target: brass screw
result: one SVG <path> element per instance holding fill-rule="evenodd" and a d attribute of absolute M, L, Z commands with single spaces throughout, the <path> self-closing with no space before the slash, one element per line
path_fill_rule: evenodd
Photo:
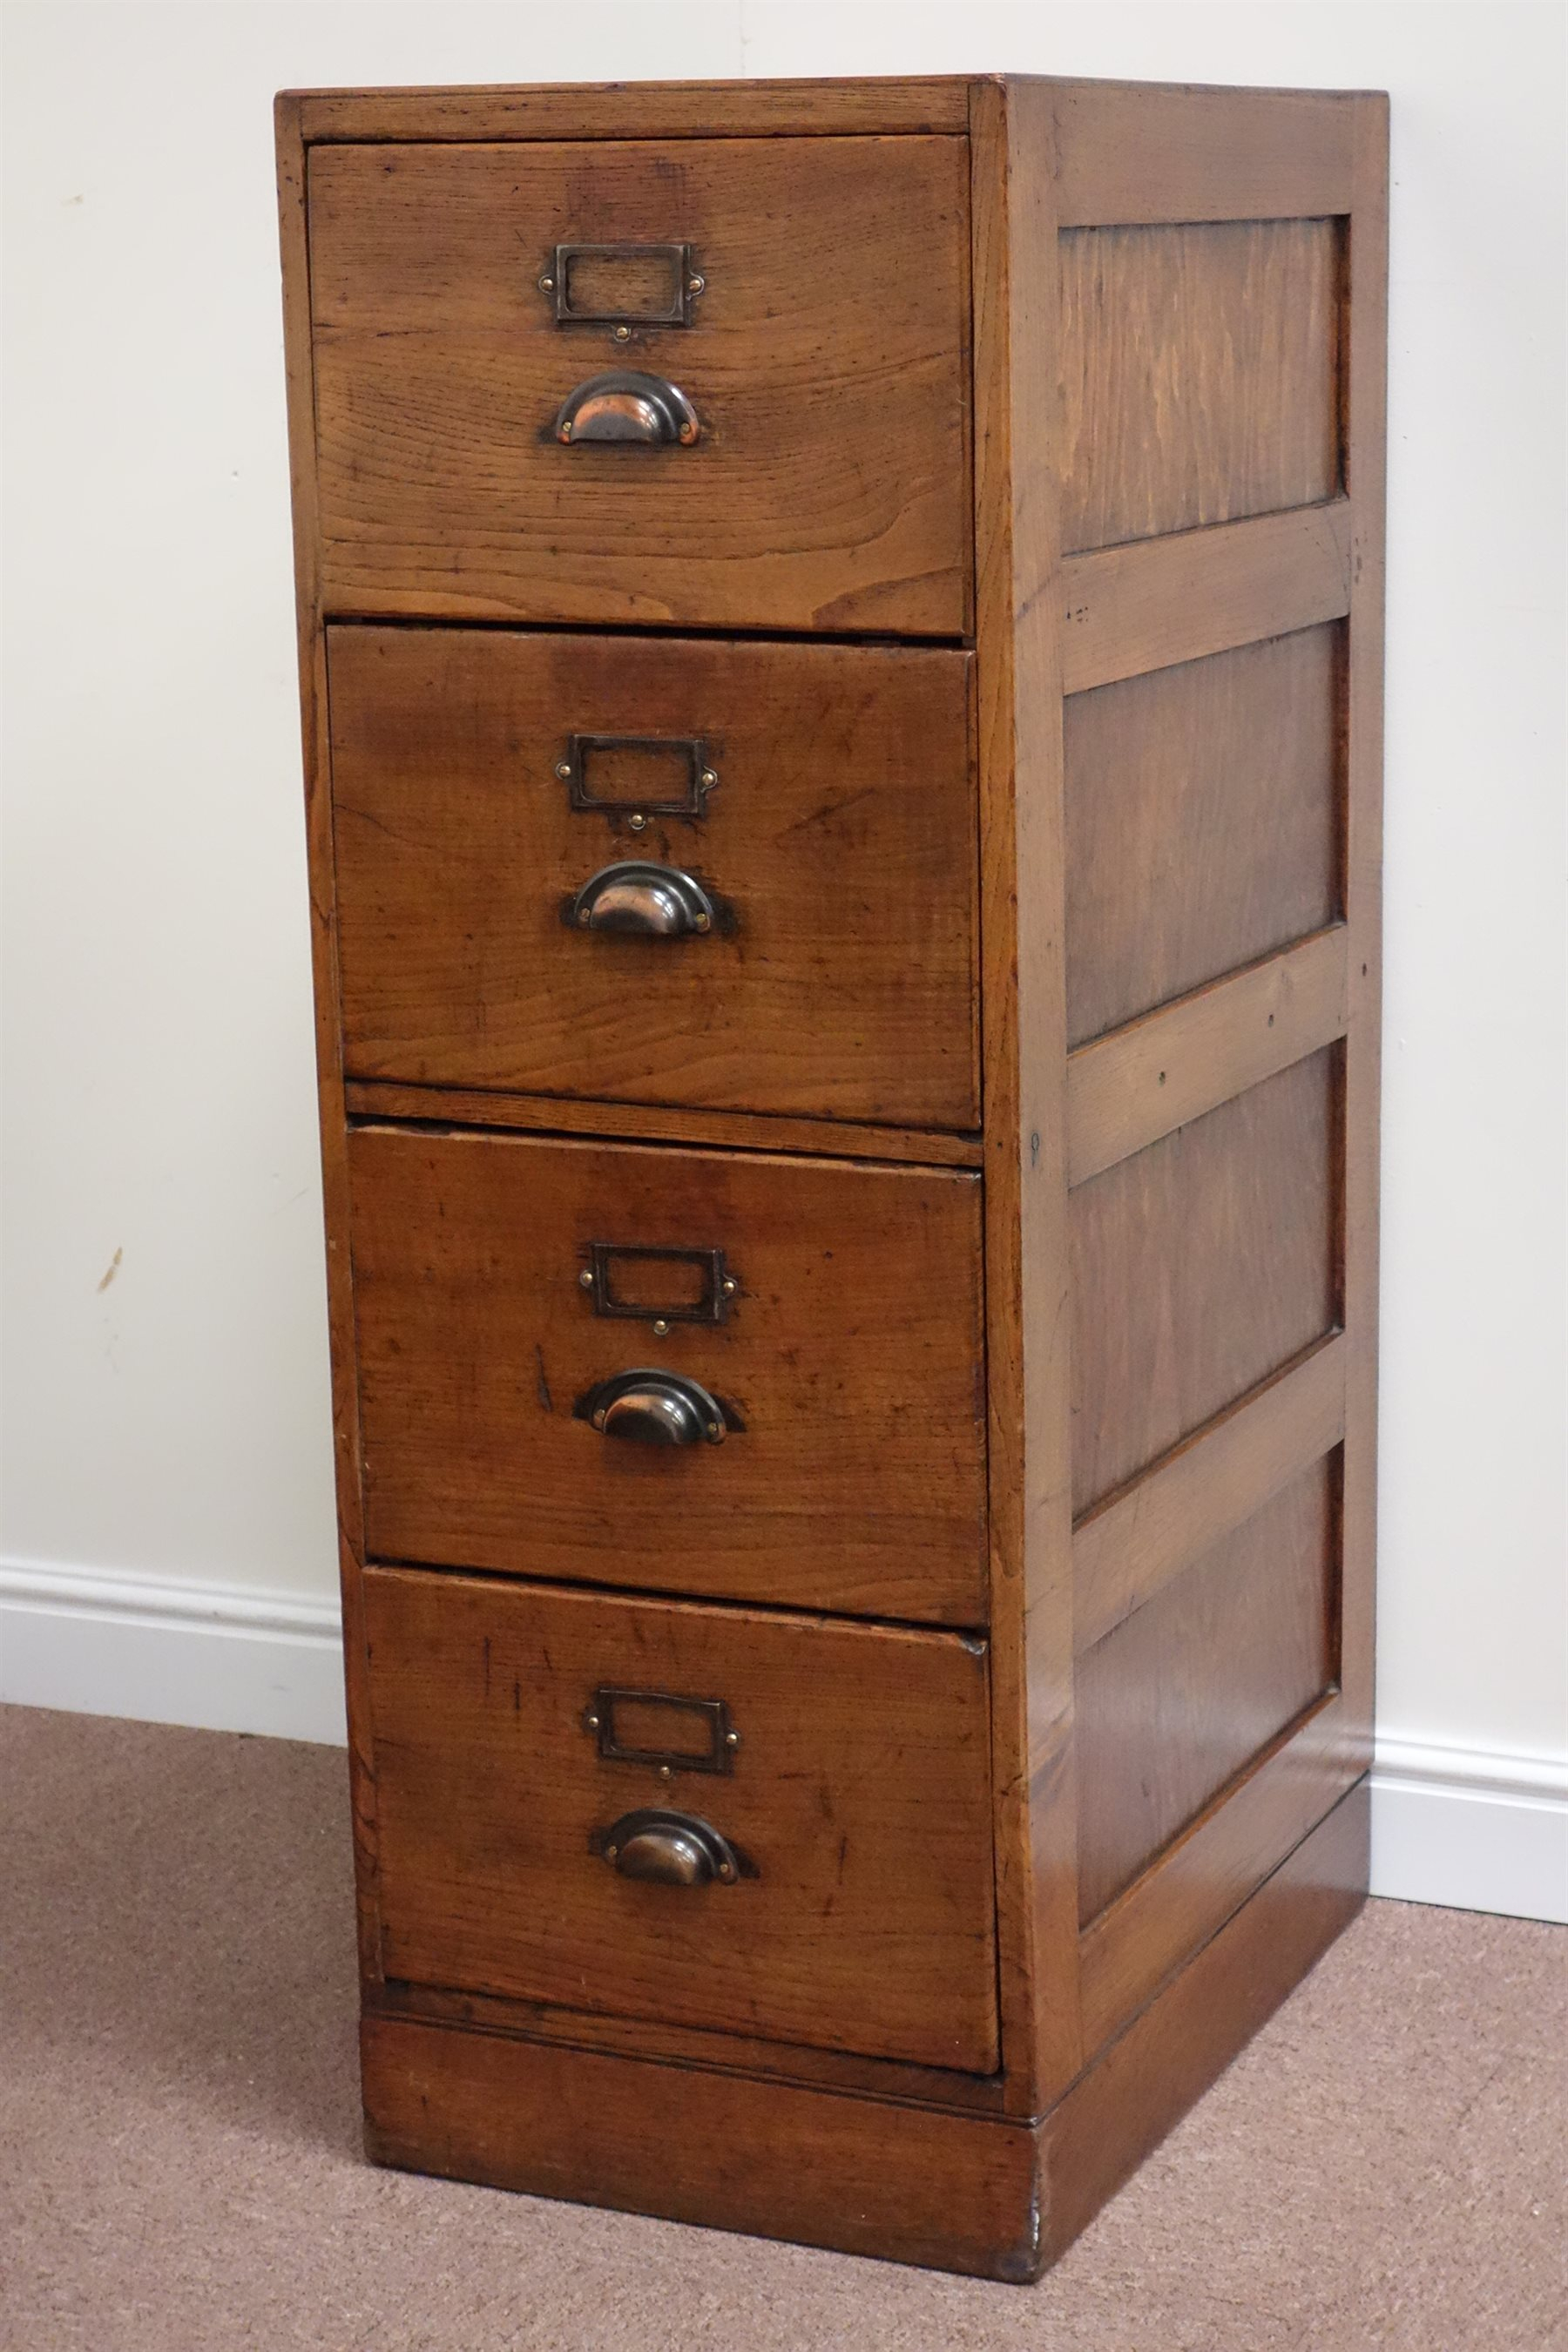
<path fill-rule="evenodd" d="M 558 429 L 558 438 L 563 443 L 569 442 L 572 437 L 573 427 L 571 422 L 567 421 L 562 424 Z"/>
<path fill-rule="evenodd" d="M 719 1864 L 718 1874 L 721 1879 L 727 1882 L 732 1880 L 735 1874 L 733 1866 L 726 1862 Z"/>
<path fill-rule="evenodd" d="M 600 1717 L 596 1713 L 589 1712 L 584 1716 L 584 1727 L 592 1731 L 596 1731 L 600 1727 Z"/>
<path fill-rule="evenodd" d="M 540 277 L 537 282 L 540 289 L 547 293 L 554 292 L 555 287 L 555 281 L 552 276 L 547 274 Z"/>
<path fill-rule="evenodd" d="M 679 431 L 678 439 L 683 445 L 689 446 L 697 440 L 699 428 L 696 424 L 689 422 L 681 425 Z"/>
<path fill-rule="evenodd" d="M 629 341 L 631 337 L 631 329 L 626 324 L 616 325 L 613 331 L 613 339 L 616 342 L 624 344 Z"/>
<path fill-rule="evenodd" d="M 652 1328 L 654 1334 L 660 1337 L 668 1335 L 670 1327 L 667 1319 L 661 1318 L 656 1318 L 653 1323 Z"/>
<path fill-rule="evenodd" d="M 618 1848 L 614 1844 L 607 1844 L 605 1849 L 605 1855 L 606 1860 L 613 1864 L 618 1859 Z"/>
<path fill-rule="evenodd" d="M 573 775 L 572 763 L 568 761 L 562 761 L 555 763 L 554 772 L 557 778 L 563 781 L 570 781 Z"/>
<path fill-rule="evenodd" d="M 606 1415 L 605 1408 L 600 1408 L 595 1412 L 592 1417 L 593 1425 L 595 1429 L 602 1430 L 605 1426 Z"/>
<path fill-rule="evenodd" d="M 692 918 L 692 928 L 699 932 L 707 932 L 710 927 L 710 918 L 705 913 L 700 912 Z"/>
<path fill-rule="evenodd" d="M 659 1767 L 659 1776 L 663 1780 L 669 1781 L 672 1778 L 672 1768 L 667 1764 Z"/>
<path fill-rule="evenodd" d="M 705 789 L 710 789 L 716 786 L 719 781 L 717 772 L 710 768 L 704 768 L 700 772 L 700 782 Z"/>
<path fill-rule="evenodd" d="M 707 1425 L 707 1433 L 710 1439 L 716 1442 L 721 1438 L 723 1432 L 723 1423 L 716 1422 Z"/>
<path fill-rule="evenodd" d="M 693 275 L 687 282 L 687 289 L 689 294 L 696 295 L 702 293 L 705 289 L 705 278 L 700 275 Z"/>
<path fill-rule="evenodd" d="M 631 814 L 628 818 L 628 828 L 634 832 L 639 832 L 646 828 L 647 821 L 647 816 L 639 813 Z"/>
<path fill-rule="evenodd" d="M 581 927 L 592 927 L 592 913 L 590 908 L 584 908 L 581 912 L 578 919 Z"/>
<path fill-rule="evenodd" d="M 595 1283 L 595 1276 L 593 1271 L 588 1268 L 584 1268 L 580 1273 L 578 1279 L 581 1286 L 586 1289 L 593 1289 Z"/>
<path fill-rule="evenodd" d="M 739 1285 L 734 1277 L 726 1277 L 721 1285 L 723 1295 L 728 1297 L 732 1297 L 737 1295 Z"/>
<path fill-rule="evenodd" d="M 740 1735 L 735 1730 L 731 1730 L 726 1735 L 725 1745 L 731 1748 L 739 1748 L 740 1740 Z"/>

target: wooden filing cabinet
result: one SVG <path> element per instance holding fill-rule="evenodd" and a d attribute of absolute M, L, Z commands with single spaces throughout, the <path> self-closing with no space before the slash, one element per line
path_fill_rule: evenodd
<path fill-rule="evenodd" d="M 1365 1889 L 1373 1522 L 1384 104 L 1378 96 L 958 79 L 289 94 L 278 117 L 369 2149 L 381 2162 L 1020 2281 L 1037 2275 L 1244 2042 L 1352 1915 Z"/>

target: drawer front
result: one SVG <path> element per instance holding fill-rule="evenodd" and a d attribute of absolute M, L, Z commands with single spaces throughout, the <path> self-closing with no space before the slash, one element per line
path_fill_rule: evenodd
<path fill-rule="evenodd" d="M 961 635 L 968 618 L 967 142 L 952 136 L 317 147 L 309 159 L 309 212 L 323 590 L 329 611 Z M 696 438 L 657 443 L 585 438 L 598 425 L 661 431 L 670 404 L 620 394 L 579 408 L 577 438 L 557 438 L 557 419 L 580 386 L 617 371 L 669 384 L 696 415 Z M 637 253 L 566 259 L 568 319 L 539 283 L 570 246 L 637 247 Z M 655 248 L 686 248 L 685 277 Z M 674 308 L 690 323 L 647 323 Z"/>
<path fill-rule="evenodd" d="M 383 1557 L 970 1626 L 985 1621 L 980 1182 L 971 1174 L 665 1149 L 364 1128 L 350 1135 L 349 1154 L 368 1550 Z M 603 1387 L 629 1372 L 657 1373 L 664 1386 L 635 1383 L 631 1402 Z M 645 1443 L 653 1433 L 690 1435 L 691 1443 Z"/>
<path fill-rule="evenodd" d="M 389 1978 L 985 2073 L 997 2063 L 985 1654 L 963 1638 L 372 1568 L 363 1579 L 374 1728 L 383 1961 Z"/>
<path fill-rule="evenodd" d="M 330 632 L 333 806 L 346 1068 L 357 1076 L 968 1129 L 979 1121 L 974 997 L 976 845 L 968 759 L 968 656 L 955 651 L 759 645 L 346 626 Z M 681 875 L 699 887 L 662 932 Z M 637 874 L 589 887 L 610 869 L 653 866 L 666 879 Z"/>

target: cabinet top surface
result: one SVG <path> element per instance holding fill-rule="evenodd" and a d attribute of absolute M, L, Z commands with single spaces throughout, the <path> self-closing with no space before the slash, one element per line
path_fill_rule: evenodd
<path fill-rule="evenodd" d="M 1381 93 L 1143 82 L 990 73 L 950 76 L 677 80 L 301 89 L 279 93 L 279 118 L 297 120 L 306 140 L 405 137 L 525 138 L 617 135 L 629 128 L 665 136 L 760 135 L 863 131 L 871 132 L 968 131 L 972 100 L 978 91 L 1019 87 L 1051 89 L 1068 105 L 1120 95 L 1132 100 L 1231 102 L 1272 99 L 1295 110 L 1321 110 Z"/>

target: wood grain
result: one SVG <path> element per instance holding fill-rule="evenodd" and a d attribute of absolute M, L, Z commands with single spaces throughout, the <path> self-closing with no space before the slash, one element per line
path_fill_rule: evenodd
<path fill-rule="evenodd" d="M 375 1986 L 366 1999 L 375 2014 L 483 2031 L 779 2081 L 817 2084 L 896 2105 L 925 2105 L 979 2116 L 1005 2114 L 1005 2074 L 975 2074 L 805 2044 L 763 2040 L 755 2034 L 694 2026 L 650 2017 L 622 2017 L 555 2004 L 395 1982 Z"/>
<path fill-rule="evenodd" d="M 1350 609 L 1351 510 L 1346 499 L 1333 499 L 1320 506 L 1255 518 L 1070 557 L 1062 564 L 1067 626 L 1063 641 L 1064 690 L 1068 695 L 1340 618 Z"/>
<path fill-rule="evenodd" d="M 330 632 L 335 827 L 345 1059 L 353 1077 L 971 1129 L 981 1118 L 975 1015 L 976 840 L 969 768 L 968 657 L 955 651 L 775 645 L 443 629 L 338 627 Z M 574 808 L 556 770 L 577 735 L 700 740 L 719 781 L 694 818 L 655 815 L 640 825 Z M 623 859 L 647 859 L 694 874 L 724 909 L 708 937 L 669 940 L 576 931 L 562 911 L 593 873 Z M 685 770 L 669 755 L 655 787 L 669 796 Z"/>
<path fill-rule="evenodd" d="M 979 1137 L 858 1124 L 690 1110 L 674 1107 L 574 1101 L 563 1097 L 519 1097 L 486 1091 L 350 1080 L 344 1089 L 349 1114 L 374 1121 L 405 1120 L 565 1135 L 599 1133 L 609 1125 L 621 1139 L 716 1146 L 736 1150 L 816 1154 L 893 1162 L 980 1169 L 984 1152 Z"/>
<path fill-rule="evenodd" d="M 1086 1929 L 1081 1947 L 1081 1989 L 1087 2046 L 1098 2049 L 1136 2014 L 1155 1990 L 1208 1941 L 1296 1845 L 1327 1815 L 1360 1775 L 1347 1750 L 1342 1702 L 1336 1695 L 1321 1702 L 1222 1795 Z"/>
<path fill-rule="evenodd" d="M 790 2085 L 373 2016 L 362 2039 L 371 2155 L 379 2162 L 561 2197 L 1023 2283 L 1058 2258 L 1123 2179 L 1202 2094 L 1353 1916 L 1364 1899 L 1369 1810 L 1363 1780 L 1290 1855 L 1038 2126 L 983 2121 L 922 2107 L 902 2108 L 894 2132 L 876 2103 Z"/>
<path fill-rule="evenodd" d="M 1079 229 L 1060 236 L 1063 407 L 1059 439 L 1065 549 L 1092 550 L 1323 501 L 1341 490 L 1339 315 L 1341 261 L 1338 225 L 1327 219 Z"/>
<path fill-rule="evenodd" d="M 1311 218 L 1347 213 L 1351 209 L 1358 98 L 1346 93 L 1068 80 L 1049 85 L 1059 216 L 1065 226 Z"/>
<path fill-rule="evenodd" d="M 969 1174 L 571 1141 L 360 1128 L 352 1135 L 353 1232 L 369 1549 L 378 1557 L 913 1620 L 977 1624 L 986 1621 L 984 1399 L 980 1381 L 980 1183 Z M 577 1281 L 592 1244 L 722 1250 L 740 1290 L 722 1325 L 675 1321 L 662 1337 L 647 1323 L 600 1318 Z M 740 1424 L 721 1444 L 670 1449 L 613 1442 L 574 1412 L 595 1382 L 645 1365 L 688 1376 L 712 1391 Z"/>
<path fill-rule="evenodd" d="M 539 145 L 321 147 L 311 152 L 310 194 L 323 593 L 333 614 L 959 635 L 968 627 L 967 148 L 958 138 Z M 706 284 L 692 328 L 639 329 L 620 347 L 603 328 L 559 327 L 536 278 L 559 242 L 689 241 Z M 574 385 L 616 365 L 670 377 L 696 405 L 703 436 L 691 448 L 556 443 L 552 421 Z"/>
<path fill-rule="evenodd" d="M 364 1580 L 374 1685 L 384 1964 L 388 1978 L 706 2026 L 980 2073 L 995 2065 L 996 2033 L 985 1659 L 981 1646 L 956 1637 L 373 1568 Z M 738 1738 L 731 1770 L 722 1774 L 605 1759 L 583 1719 L 600 1686 L 721 1700 Z M 729 1886 L 672 1887 L 625 1880 L 590 1844 L 591 1835 L 646 1806 L 697 1815 L 731 1842 L 755 1873 Z M 647 1707 L 639 1741 L 707 1750 L 709 1728 Z"/>
<path fill-rule="evenodd" d="M 1363 1906 L 1368 1873 L 1370 1806 L 1364 1779 L 1297 1846 L 1184 1971 L 1166 1986 L 1046 2121 L 1040 2133 L 1046 2181 L 1045 2253 L 1055 2261 L 1100 2207 L 1269 2017 Z"/>
<path fill-rule="evenodd" d="M 648 81 L 290 92 L 311 142 L 563 141 L 638 138 L 681 139 L 824 137 L 860 134 L 964 133 L 968 128 L 968 84 L 958 77 L 887 78 L 857 81 L 823 79 Z"/>
<path fill-rule="evenodd" d="M 373 2016 L 361 2035 L 370 2153 L 379 2163 L 761 2236 L 794 2238 L 850 2252 L 1022 2282 L 1040 2268 L 1035 2133 L 1028 2126 L 910 2106 L 890 2111 L 861 2097 Z"/>
<path fill-rule="evenodd" d="M 1052 2257 L 1211 2078 L 1354 1910 L 1366 1873 L 1364 1789 L 1331 1811 L 1370 1754 L 1384 129 L 1384 102 L 1334 95 L 979 79 L 856 84 L 303 94 L 279 109 L 289 385 L 372 2151 L 386 2161 L 1019 2279 Z M 549 848 L 510 804 L 580 659 L 596 694 L 657 697 L 675 729 L 689 662 L 731 692 L 725 762 L 751 729 L 799 782 L 799 812 L 736 802 L 679 845 L 716 843 L 721 819 L 769 908 L 795 907 L 765 969 L 799 998 L 794 1037 L 772 1015 L 760 958 L 730 1038 L 658 1006 L 646 1060 L 548 984 L 517 1014 L 523 863 Z M 782 1751 L 826 1717 L 828 1763 L 778 1773 L 752 1835 L 792 1822 L 794 1912 L 747 1967 L 697 1947 L 707 2007 L 648 1943 L 586 1930 L 576 1982 L 524 1990 L 555 1962 L 538 1906 L 508 1891 L 534 1865 L 510 1759 L 567 1861 L 601 1765 L 570 1719 L 558 1630 L 542 1672 L 544 1578 L 570 1622 L 660 1627 L 744 1679 Z M 535 280 L 555 240 L 691 237 L 708 284 L 691 330 L 558 329 Z M 743 1287 L 728 1322 L 673 1326 L 595 1318 L 575 1278 L 590 1238 L 724 1246 Z M 825 1909 L 830 1839 L 806 1838 L 800 1805 L 966 1823 L 957 1874 L 885 1871 L 910 1967 L 882 1972 L 857 1869 L 841 1914 Z M 697 1460 L 615 1449 L 571 1414 L 595 1374 L 637 1360 L 707 1376 L 745 1424 Z M 693 451 L 562 450 L 544 436 L 568 383 L 629 363 L 669 373 L 708 428 Z M 326 614 L 421 689 L 337 706 L 352 866 L 341 940 L 327 778 Z M 885 683 L 967 669 L 978 828 L 959 829 L 951 706 Z M 367 1662 L 361 1602 L 362 1498 L 387 1591 L 423 1596 Z M 846 1692 L 867 1682 L 900 1730 L 898 1772 L 861 1759 Z M 341 1068 L 340 950 L 377 1001 L 346 1085 Z M 524 1738 L 496 1702 L 493 1618 L 540 1700 Z M 921 1907 L 968 1886 L 946 1978 L 925 1949 Z M 994 1929 L 974 1726 L 988 1692 Z M 384 1886 L 372 1739 L 379 1734 L 396 1832 Z M 416 840 L 372 842 L 384 776 Z M 858 1669 L 775 1666 L 792 1641 Z M 528 623 L 540 634 L 357 625 Z"/>
<path fill-rule="evenodd" d="M 1308 1468 L 1079 1657 L 1075 1716 L 1079 1749 L 1080 1908 L 1086 1925 L 1260 1751 L 1321 1695 L 1331 1680 L 1330 1622 L 1337 1543 L 1337 1463 L 1325 1459 Z"/>
<path fill-rule="evenodd" d="M 1075 1511 L 1081 1513 L 1330 1330 L 1338 1322 L 1336 1087 L 1331 1052 L 1322 1052 L 1295 1065 L 1074 1191 L 1072 1200 Z"/>
<path fill-rule="evenodd" d="M 1341 1036 L 1346 1025 L 1346 931 L 1340 924 L 1179 1000 L 1077 1050 L 1068 1061 L 1069 1181 L 1076 1186 Z"/>
<path fill-rule="evenodd" d="M 1079 1045 L 1331 923 L 1342 912 L 1340 818 L 1342 664 L 1339 628 L 1331 623 L 1072 696 L 1065 706 L 1068 1044 Z"/>
<path fill-rule="evenodd" d="M 1100 1504 L 1078 1523 L 1074 1533 L 1075 1644 L 1081 1654 L 1259 1509 L 1290 1481 L 1336 1446 L 1343 1435 L 1346 1345 L 1337 1333 L 1252 1391 Z"/>
<path fill-rule="evenodd" d="M 985 1134 L 985 1216 L 990 1554 L 998 1905 L 1004 2051 L 1012 2111 L 1031 2115 L 1059 2094 L 1082 2064 L 1076 1994 L 1076 1813 L 1072 1735 L 1071 1552 L 1068 1368 L 1060 1339 L 1068 1322 L 1060 622 L 1055 469 L 1056 233 L 1045 103 L 1036 87 L 977 85 L 973 132 L 977 437 L 976 573 Z"/>

